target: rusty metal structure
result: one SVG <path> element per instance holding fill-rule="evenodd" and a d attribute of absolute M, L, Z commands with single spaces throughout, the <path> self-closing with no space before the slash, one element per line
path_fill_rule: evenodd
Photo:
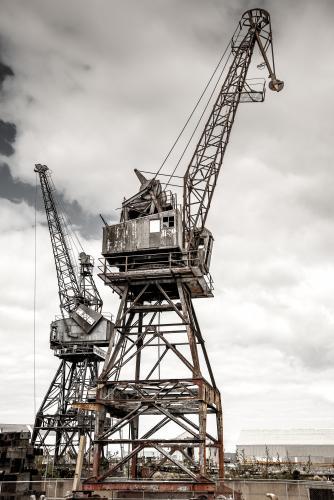
<path fill-rule="evenodd" d="M 54 193 L 55 189 L 48 167 L 44 165 L 35 165 L 35 171 L 39 176 L 56 269 L 60 303 L 61 317 L 51 323 L 50 340 L 50 347 L 60 360 L 60 364 L 36 415 L 32 437 L 32 444 L 50 457 L 55 466 L 67 463 L 75 463 L 80 436 L 88 436 L 88 448 L 92 441 L 94 429 L 94 417 L 88 412 L 71 408 L 73 401 L 86 401 L 89 389 L 96 384 L 99 363 L 104 360 L 105 352 L 100 348 L 108 346 L 111 335 L 113 324 L 101 314 L 103 303 L 93 278 L 94 261 L 92 257 L 83 252 L 79 254 L 80 269 L 78 277 L 76 273 L 65 221 L 60 214 Z"/>
<path fill-rule="evenodd" d="M 280 91 L 284 84 L 275 77 L 270 16 L 263 9 L 253 9 L 244 13 L 231 42 L 232 61 L 184 176 L 183 207 L 179 208 L 175 194 L 162 187 L 157 175 L 148 180 L 141 171 L 135 171 L 140 183 L 139 192 L 123 202 L 120 223 L 104 226 L 102 258 L 99 276 L 121 298 L 111 341 L 97 386 L 95 403 L 88 406 L 96 411 L 93 475 L 83 486 L 85 490 L 117 490 L 124 493 L 141 492 L 180 494 L 204 493 L 212 496 L 217 489 L 208 462 L 209 450 L 215 450 L 218 466 L 216 477 L 224 478 L 223 422 L 221 396 L 217 386 L 193 303 L 193 299 L 213 297 L 213 284 L 209 272 L 213 241 L 212 235 L 205 225 L 239 103 L 264 101 L 264 88 L 256 91 L 246 79 L 254 48 L 258 47 L 269 74 L 271 90 Z M 121 455 L 114 451 L 112 460 L 107 454 L 121 446 L 128 451 Z M 88 408 L 83 404 L 78 404 L 77 408 Z"/>

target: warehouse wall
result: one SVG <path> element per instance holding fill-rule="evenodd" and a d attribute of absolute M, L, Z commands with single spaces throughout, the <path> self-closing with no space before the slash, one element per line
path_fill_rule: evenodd
<path fill-rule="evenodd" d="M 273 493 L 278 496 L 278 500 L 310 500 L 310 490 L 326 493 L 330 494 L 324 498 L 333 498 L 333 484 L 329 484 L 325 482 L 305 481 L 280 481 L 264 480 L 260 481 L 252 480 L 237 481 L 232 480 L 230 481 L 225 481 L 225 484 L 232 489 L 232 499 L 237 498 L 237 493 L 242 493 L 242 500 L 265 500 L 267 493 Z M 315 498 L 321 498 L 321 496 L 315 496 Z"/>
<path fill-rule="evenodd" d="M 291 461 L 299 461 L 308 460 L 308 457 L 311 456 L 311 461 L 322 463 L 330 463 L 334 462 L 334 445 L 283 445 L 267 445 L 270 457 L 276 458 L 278 453 L 282 460 L 286 459 L 288 454 Z M 237 444 L 237 450 L 240 454 L 244 449 L 245 456 L 251 458 L 255 457 L 258 458 L 266 458 L 266 445 L 247 445 Z"/>

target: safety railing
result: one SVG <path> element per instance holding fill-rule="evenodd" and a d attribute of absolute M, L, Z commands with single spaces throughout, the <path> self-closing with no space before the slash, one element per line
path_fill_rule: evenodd
<path fill-rule="evenodd" d="M 169 268 L 169 269 L 181 267 L 201 267 L 203 264 L 203 258 L 199 251 L 191 251 L 185 252 L 169 250 L 171 251 L 166 251 L 150 253 L 132 253 L 131 255 L 125 254 L 120 254 L 103 259 L 104 258 L 99 259 L 101 264 L 98 267 L 101 272 L 129 272 L 134 270 L 158 268 Z"/>
<path fill-rule="evenodd" d="M 252 78 L 246 80 L 243 87 L 238 93 L 236 89 L 229 90 L 229 92 L 225 92 L 224 95 L 225 96 L 235 100 L 237 99 L 238 94 L 240 94 L 239 101 L 240 99 L 240 103 L 263 102 L 265 98 L 265 78 Z"/>
<path fill-rule="evenodd" d="M 200 277 L 204 279 L 208 288 L 213 291 L 213 281 L 210 273 L 205 271 L 205 256 L 203 251 L 199 250 L 185 252 L 169 250 L 169 251 L 150 253 L 144 253 L 120 254 L 106 258 L 99 259 L 100 263 L 98 267 L 101 274 L 105 275 L 116 275 L 120 273 L 128 273 L 142 271 L 156 270 L 160 269 L 166 271 L 182 272 L 182 268 L 186 274 L 192 268 L 198 268 L 201 272 Z"/>

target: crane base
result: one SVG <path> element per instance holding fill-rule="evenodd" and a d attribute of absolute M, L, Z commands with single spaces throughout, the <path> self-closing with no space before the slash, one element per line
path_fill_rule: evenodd
<path fill-rule="evenodd" d="M 144 494 L 144 498 L 165 499 L 167 494 L 170 499 L 200 499 L 202 500 L 218 498 L 222 495 L 225 496 L 231 494 L 232 490 L 226 486 L 222 481 L 212 482 L 205 481 L 201 482 L 175 481 L 116 480 L 105 482 L 86 482 L 81 486 L 84 493 L 88 494 L 92 492 L 109 491 L 117 492 L 117 498 L 138 498 L 138 493 Z"/>

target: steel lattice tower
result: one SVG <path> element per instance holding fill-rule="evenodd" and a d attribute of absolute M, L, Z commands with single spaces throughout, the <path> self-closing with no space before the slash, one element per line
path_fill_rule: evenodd
<path fill-rule="evenodd" d="M 32 436 L 32 444 L 43 453 L 54 466 L 74 465 L 76 461 L 80 436 L 87 436 L 87 449 L 91 446 L 94 433 L 95 419 L 91 412 L 73 407 L 74 402 L 88 400 L 88 390 L 96 385 L 99 365 L 106 355 L 100 348 L 108 346 L 113 324 L 100 313 L 103 304 L 93 278 L 94 260 L 82 251 L 79 256 L 80 270 L 78 278 L 73 263 L 65 220 L 59 213 L 57 201 L 54 195 L 55 190 L 48 167 L 44 165 L 35 165 L 35 172 L 39 175 L 56 269 L 60 302 L 61 318 L 51 322 L 50 347 L 60 360 L 59 366 L 36 415 Z"/>
<path fill-rule="evenodd" d="M 139 192 L 123 203 L 120 223 L 104 227 L 102 259 L 99 277 L 121 297 L 113 336 L 97 387 L 95 404 L 96 416 L 93 475 L 83 486 L 85 490 L 113 490 L 125 492 L 129 495 L 135 492 L 165 493 L 187 495 L 191 492 L 212 494 L 216 491 L 215 478 L 222 478 L 224 469 L 222 404 L 220 393 L 216 385 L 193 303 L 194 299 L 212 297 L 212 283 L 209 271 L 213 240 L 212 233 L 204 227 L 239 104 L 246 102 L 262 102 L 264 98 L 264 86 L 255 89 L 245 80 L 256 44 L 269 73 L 271 90 L 280 91 L 284 84 L 276 78 L 272 47 L 272 36 L 269 13 L 261 9 L 253 9 L 244 13 L 231 41 L 231 63 L 184 176 L 183 193 L 183 206 L 180 211 L 175 196 L 161 186 L 157 174 L 151 179 L 136 171 L 141 184 Z M 128 451 L 123 456 L 108 457 L 108 451 L 120 445 Z M 218 470 L 214 475 L 208 459 L 212 453 L 216 456 Z M 152 461 L 147 455 L 153 451 L 157 457 Z M 122 429 L 123 437 L 116 435 Z"/>
<path fill-rule="evenodd" d="M 100 360 L 92 353 L 78 356 L 76 360 L 63 358 L 36 415 L 32 438 L 33 445 L 42 450 L 44 455 L 48 457 L 55 466 L 75 463 L 78 449 L 80 436 L 85 435 L 88 439 L 88 443 L 92 442 L 94 431 L 94 417 L 88 412 L 75 410 L 72 406 L 73 402 L 87 400 L 87 392 L 96 382 L 98 375 L 98 367 Z"/>

